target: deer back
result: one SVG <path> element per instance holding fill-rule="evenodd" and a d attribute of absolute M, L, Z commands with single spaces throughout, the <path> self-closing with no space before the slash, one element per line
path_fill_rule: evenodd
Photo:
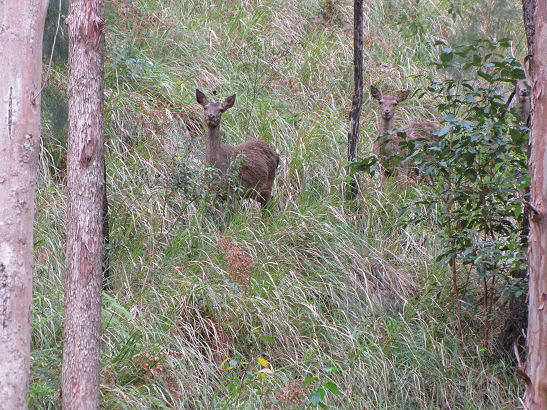
<path fill-rule="evenodd" d="M 269 145 L 262 141 L 258 140 L 247 141 L 237 146 L 227 146 L 225 154 L 230 157 L 230 162 L 238 156 L 242 156 L 239 173 L 240 183 L 245 190 L 249 190 L 253 189 L 257 191 L 271 190 L 276 170 L 279 164 L 279 156 Z"/>

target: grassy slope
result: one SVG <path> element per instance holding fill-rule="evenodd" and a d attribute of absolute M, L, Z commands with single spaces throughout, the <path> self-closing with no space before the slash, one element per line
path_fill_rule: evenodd
<path fill-rule="evenodd" d="M 458 345 L 450 282 L 444 265 L 433 260 L 438 245 L 434 230 L 424 226 L 401 229 L 395 215 L 409 197 L 420 195 L 420 188 L 401 189 L 391 182 L 381 189 L 366 180 L 362 196 L 354 203 L 342 202 L 339 182 L 345 162 L 347 121 L 352 92 L 352 2 L 278 0 L 202 1 L 110 1 L 107 12 L 106 110 L 113 289 L 104 294 L 102 407 L 109 408 L 268 407 L 273 396 L 286 408 L 298 408 L 321 383 L 331 381 L 340 388 L 337 396 L 328 391 L 323 401 L 331 408 L 515 408 L 522 388 L 508 364 L 480 348 L 480 326 L 469 311 L 465 346 Z M 473 38 L 472 19 L 450 18 L 447 1 L 390 1 L 365 3 L 365 91 L 360 152 L 369 152 L 376 131 L 374 107 L 367 90 L 370 83 L 389 89 L 421 87 L 435 53 L 433 39 Z M 223 116 L 224 139 L 236 143 L 248 139 L 264 139 L 283 155 L 275 187 L 278 208 L 271 216 L 261 217 L 252 203 L 231 211 L 233 219 L 223 234 L 202 177 L 203 146 L 199 107 L 194 99 L 195 87 L 220 97 L 237 92 L 236 106 Z M 57 407 L 61 365 L 65 187 L 49 174 L 47 163 L 59 153 L 47 147 L 42 156 L 42 176 L 38 193 L 36 231 L 37 273 L 35 282 L 31 408 Z M 489 10 L 508 11 L 513 19 L 482 18 L 478 26 L 492 34 L 518 23 L 517 2 L 500 7 L 497 1 L 488 1 Z M 424 119 L 433 115 L 427 97 L 400 106 L 400 118 Z M 258 357 L 268 358 L 275 371 L 262 381 Z M 53 83 L 62 91 L 66 80 L 63 66 L 53 68 Z M 311 375 L 319 378 L 304 387 L 302 382 Z M 53 128 L 45 115 L 44 135 Z M 522 43 L 521 29 L 513 34 Z"/>

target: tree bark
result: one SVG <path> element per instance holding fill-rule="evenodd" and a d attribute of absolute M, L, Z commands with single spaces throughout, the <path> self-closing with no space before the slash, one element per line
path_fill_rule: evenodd
<path fill-rule="evenodd" d="M 348 150 L 347 154 L 348 162 L 354 162 L 357 158 L 357 147 L 359 135 L 360 119 L 362 107 L 363 89 L 363 0 L 354 0 L 354 94 L 352 102 L 352 106 L 349 118 L 350 122 L 350 129 L 348 135 Z M 356 179 L 353 179 L 350 185 L 348 195 L 351 199 L 357 195 L 358 188 Z"/>
<path fill-rule="evenodd" d="M 69 28 L 69 78 L 68 83 L 69 117 L 68 164 L 68 207 L 64 337 L 62 380 L 62 400 L 64 409 L 99 409 L 101 303 L 105 179 L 104 174 L 103 95 L 104 77 L 104 0 L 72 0 L 70 6 L 70 12 L 67 20 Z"/>
<path fill-rule="evenodd" d="M 547 2 L 539 1 L 536 6 L 535 21 L 535 32 L 532 86 L 532 102 L 531 159 L 529 164 L 531 180 L 531 201 L 533 212 L 531 220 L 529 244 L 529 313 L 527 339 L 528 348 L 526 406 L 530 409 L 547 409 L 547 310 L 545 305 L 547 301 L 547 184 L 545 172 L 547 172 L 547 96 L 545 92 L 547 84 Z"/>
<path fill-rule="evenodd" d="M 26 408 L 29 384 L 33 261 L 33 229 L 35 206 L 35 187 L 37 178 L 40 129 L 42 50 L 42 39 L 48 0 L 5 0 L 0 2 L 0 123 L 1 127 L 0 138 L 0 408 L 11 409 Z"/>

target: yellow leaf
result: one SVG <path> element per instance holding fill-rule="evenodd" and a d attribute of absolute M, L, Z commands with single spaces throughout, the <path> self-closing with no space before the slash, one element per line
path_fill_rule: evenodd
<path fill-rule="evenodd" d="M 258 326 L 252 329 L 250 330 L 254 333 L 259 333 L 260 331 L 260 326 Z"/>
<path fill-rule="evenodd" d="M 257 360 L 260 364 L 262 366 L 266 368 L 270 365 L 269 364 L 268 360 L 265 359 L 261 357 L 258 357 Z"/>
<path fill-rule="evenodd" d="M 220 364 L 219 369 L 222 372 L 233 369 L 235 367 L 231 366 L 231 365 L 226 368 L 224 368 L 224 365 L 231 359 L 227 358 Z"/>
<path fill-rule="evenodd" d="M 264 368 L 260 370 L 256 373 L 263 373 L 272 374 L 275 372 L 269 368 Z"/>

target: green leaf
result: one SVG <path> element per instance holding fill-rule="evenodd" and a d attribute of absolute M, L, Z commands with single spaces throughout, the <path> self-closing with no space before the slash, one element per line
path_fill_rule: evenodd
<path fill-rule="evenodd" d="M 317 406 L 320 403 L 322 398 L 320 393 L 318 392 L 320 391 L 315 391 L 310 394 L 309 399 L 313 407 Z"/>
<path fill-rule="evenodd" d="M 454 54 L 453 55 L 453 50 L 450 48 L 443 48 L 441 51 L 440 58 L 442 62 L 447 63 L 453 60 Z"/>
<path fill-rule="evenodd" d="M 433 134 L 439 137 L 443 137 L 445 135 L 449 133 L 452 128 L 452 126 L 447 126 L 443 127 Z"/>
<path fill-rule="evenodd" d="M 272 336 L 266 335 L 260 335 L 260 339 L 269 344 L 269 343 L 273 343 L 275 340 Z"/>
<path fill-rule="evenodd" d="M 324 368 L 320 369 L 326 373 L 335 373 L 335 375 L 338 371 L 337 367 L 335 366 L 330 366 L 326 367 L 322 367 Z"/>
<path fill-rule="evenodd" d="M 304 387 L 313 382 L 318 380 L 318 377 L 314 376 L 306 378 L 303 382 L 303 387 Z"/>
<path fill-rule="evenodd" d="M 338 386 L 334 383 L 330 381 L 326 381 L 321 384 L 335 395 L 338 395 L 339 391 Z"/>
<path fill-rule="evenodd" d="M 481 70 L 479 70 L 478 72 L 477 70 L 477 75 L 482 78 L 491 83 L 493 76 Z"/>

